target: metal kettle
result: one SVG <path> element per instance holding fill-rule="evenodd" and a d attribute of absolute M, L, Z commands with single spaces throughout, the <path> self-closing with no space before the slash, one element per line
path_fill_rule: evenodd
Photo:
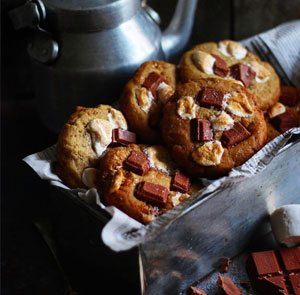
<path fill-rule="evenodd" d="M 159 16 L 144 1 L 138 0 L 32 0 L 9 12 L 11 18 L 16 29 L 31 27 L 34 32 L 34 37 L 27 49 L 32 61 L 34 81 L 38 110 L 42 120 L 47 127 L 57 133 L 77 105 L 88 106 L 94 106 L 101 103 L 111 103 L 119 98 L 122 88 L 130 76 L 141 63 L 147 60 L 159 59 L 165 60 L 180 52 L 188 41 L 192 28 L 197 0 L 178 0 L 174 15 L 167 29 L 162 33 L 158 25 Z"/>

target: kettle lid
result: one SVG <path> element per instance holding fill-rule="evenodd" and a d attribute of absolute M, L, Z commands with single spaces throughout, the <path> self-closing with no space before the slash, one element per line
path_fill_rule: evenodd
<path fill-rule="evenodd" d="M 140 0 L 61 0 L 43 0 L 46 9 L 47 21 L 48 24 L 52 30 L 61 31 L 72 31 L 76 32 L 85 31 L 98 31 L 115 27 L 128 20 L 135 15 L 141 6 Z"/>

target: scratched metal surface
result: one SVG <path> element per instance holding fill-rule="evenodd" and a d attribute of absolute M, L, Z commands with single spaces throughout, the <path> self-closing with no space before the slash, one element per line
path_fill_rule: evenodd
<path fill-rule="evenodd" d="M 232 257 L 244 250 L 254 236 L 262 236 L 270 231 L 268 220 L 268 212 L 272 212 L 275 208 L 285 204 L 300 203 L 300 144 L 299 142 L 286 149 L 274 158 L 264 171 L 253 177 L 242 181 L 220 192 L 214 193 L 208 196 L 195 208 L 171 224 L 166 230 L 162 231 L 155 237 L 140 246 L 140 258 L 142 285 L 142 293 L 147 295 L 158 294 L 178 294 L 199 279 L 205 276 L 214 270 L 221 256 Z"/>

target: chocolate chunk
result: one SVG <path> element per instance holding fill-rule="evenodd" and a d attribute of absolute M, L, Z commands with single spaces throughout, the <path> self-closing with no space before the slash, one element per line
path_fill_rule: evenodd
<path fill-rule="evenodd" d="M 226 61 L 217 55 L 213 54 L 211 54 L 216 60 L 213 67 L 214 74 L 215 74 L 221 77 L 226 77 L 229 72 L 229 69 L 227 65 Z"/>
<path fill-rule="evenodd" d="M 135 191 L 135 195 L 137 199 L 159 206 L 162 206 L 166 204 L 169 192 L 169 190 L 165 187 L 161 185 L 155 184 L 148 182 L 143 181 L 138 184 Z"/>
<path fill-rule="evenodd" d="M 280 253 L 285 269 L 288 271 L 300 271 L 300 246 L 298 247 L 297 247 L 282 249 L 281 248 Z"/>
<path fill-rule="evenodd" d="M 218 279 L 217 283 L 219 287 L 223 289 L 224 294 L 229 295 L 242 295 L 242 293 L 240 289 L 235 285 L 229 277 L 225 276 L 219 276 Z"/>
<path fill-rule="evenodd" d="M 221 140 L 226 147 L 230 147 L 243 141 L 251 136 L 251 134 L 241 123 L 237 122 L 235 122 L 234 127 L 226 131 L 224 131 L 222 135 Z"/>
<path fill-rule="evenodd" d="M 112 145 L 119 145 L 117 144 L 125 145 L 136 142 L 136 134 L 132 132 L 118 128 L 119 129 L 113 129 L 112 134 Z"/>
<path fill-rule="evenodd" d="M 191 137 L 193 141 L 198 142 L 205 141 L 209 141 L 213 139 L 213 132 L 211 128 L 211 124 L 209 120 L 195 118 L 190 121 L 190 127 Z"/>
<path fill-rule="evenodd" d="M 263 294 L 276 294 L 280 295 L 284 294 L 288 295 L 289 293 L 286 284 L 285 278 L 282 276 L 278 276 L 274 277 L 263 277 L 258 280 L 256 289 L 261 291 L 262 293 Z"/>
<path fill-rule="evenodd" d="M 225 273 L 228 272 L 230 263 L 230 259 L 227 257 L 222 257 L 220 260 L 220 264 L 219 269 L 221 273 Z"/>
<path fill-rule="evenodd" d="M 155 99 L 156 97 L 156 92 L 158 87 L 160 83 L 165 82 L 165 78 L 157 73 L 155 72 L 151 72 L 148 76 L 144 81 L 142 85 L 143 86 L 147 88 L 152 94 Z"/>
<path fill-rule="evenodd" d="M 171 186 L 171 190 L 178 191 L 185 193 L 186 193 L 189 191 L 190 185 L 190 180 L 187 176 L 183 175 L 180 171 L 176 171 L 174 176 L 172 180 Z"/>
<path fill-rule="evenodd" d="M 281 92 L 280 96 L 279 101 L 285 105 L 292 107 L 296 106 L 299 102 L 300 104 L 300 89 L 292 87 L 286 86 L 282 86 L 281 88 Z"/>
<path fill-rule="evenodd" d="M 207 295 L 207 293 L 201 289 L 194 287 L 191 286 L 189 289 L 188 295 Z"/>
<path fill-rule="evenodd" d="M 144 153 L 140 152 L 132 151 L 131 152 L 127 158 L 124 162 L 124 168 L 135 173 L 139 175 L 145 175 L 148 171 L 150 167 L 150 165 L 149 161 L 147 157 Z"/>
<path fill-rule="evenodd" d="M 296 111 L 295 111 L 291 109 L 287 109 L 285 112 L 273 118 L 271 122 L 280 132 L 284 132 L 290 129 L 291 128 L 299 126 L 299 119 L 298 119 Z"/>
<path fill-rule="evenodd" d="M 294 273 L 289 275 L 289 280 L 292 287 L 292 289 L 295 295 L 300 295 L 300 273 Z"/>
<path fill-rule="evenodd" d="M 217 109 L 222 109 L 224 106 L 224 102 L 223 104 L 224 98 L 224 93 L 215 89 L 206 87 L 201 91 L 200 92 L 197 98 L 199 105 L 208 108 L 213 107 Z"/>
<path fill-rule="evenodd" d="M 243 83 L 245 87 L 248 87 L 251 83 L 254 78 L 255 78 L 256 74 L 250 67 L 244 64 L 238 63 L 240 64 L 236 64 L 230 67 L 230 74 L 234 79 L 239 80 Z"/>

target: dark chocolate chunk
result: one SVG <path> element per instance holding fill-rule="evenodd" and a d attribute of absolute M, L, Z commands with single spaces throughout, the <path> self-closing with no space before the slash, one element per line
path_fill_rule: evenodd
<path fill-rule="evenodd" d="M 296 247 L 283 249 L 280 250 L 280 254 L 285 268 L 287 271 L 300 271 L 300 246 Z"/>
<path fill-rule="evenodd" d="M 112 144 L 114 145 L 118 144 L 125 145 L 136 142 L 136 134 L 132 132 L 118 128 L 119 129 L 113 129 L 112 134 Z"/>
<path fill-rule="evenodd" d="M 281 92 L 280 96 L 279 101 L 285 105 L 290 106 L 288 107 L 293 107 L 300 103 L 300 89 L 288 86 L 282 86 L 281 88 Z"/>
<path fill-rule="evenodd" d="M 256 289 L 260 291 L 263 294 L 276 294 L 281 295 L 285 294 L 287 295 L 289 294 L 284 276 L 280 275 L 281 276 L 267 277 L 262 277 L 258 280 Z"/>
<path fill-rule="evenodd" d="M 213 132 L 211 128 L 211 124 L 209 120 L 195 118 L 190 121 L 191 139 L 196 142 L 207 141 L 209 141 L 213 139 Z"/>
<path fill-rule="evenodd" d="M 229 71 L 229 69 L 227 65 L 226 61 L 219 56 L 214 54 L 211 55 L 216 59 L 216 60 L 213 67 L 214 74 L 215 74 L 221 77 L 226 77 L 228 75 Z"/>
<path fill-rule="evenodd" d="M 159 206 L 161 206 L 166 205 L 169 192 L 169 190 L 165 187 L 164 186 L 148 182 L 143 181 L 138 184 L 135 191 L 135 195 L 137 199 Z"/>
<path fill-rule="evenodd" d="M 243 83 L 245 87 L 248 87 L 251 83 L 254 78 L 255 78 L 256 74 L 250 67 L 244 64 L 238 63 L 240 64 L 236 64 L 230 67 L 230 74 L 234 79 L 239 80 Z"/>
<path fill-rule="evenodd" d="M 207 293 L 201 289 L 194 287 L 190 286 L 192 287 L 189 288 L 188 295 L 207 295 Z"/>
<path fill-rule="evenodd" d="M 221 139 L 221 140 L 226 147 L 230 147 L 243 141 L 251 136 L 251 134 L 241 123 L 237 122 L 235 122 L 234 126 L 229 130 L 223 132 Z"/>
<path fill-rule="evenodd" d="M 200 92 L 197 98 L 199 105 L 208 108 L 213 107 L 217 109 L 222 109 L 224 106 L 224 93 L 215 89 L 211 88 L 205 87 Z"/>
<path fill-rule="evenodd" d="M 190 180 L 187 176 L 183 175 L 180 171 L 176 171 L 174 176 L 172 180 L 171 186 L 171 190 L 175 191 L 179 191 L 185 193 L 186 193 L 189 191 L 190 185 Z"/>
<path fill-rule="evenodd" d="M 300 273 L 293 273 L 289 275 L 289 280 L 293 291 L 295 295 L 300 295 Z"/>
<path fill-rule="evenodd" d="M 132 151 L 131 152 L 127 158 L 124 162 L 124 168 L 135 173 L 139 175 L 145 175 L 148 171 L 150 167 L 150 165 L 149 161 L 147 157 L 144 153 L 140 152 Z"/>
<path fill-rule="evenodd" d="M 228 272 L 230 263 L 230 259 L 227 257 L 222 257 L 220 260 L 220 264 L 219 269 L 221 273 L 225 273 Z"/>
<path fill-rule="evenodd" d="M 291 109 L 287 109 L 285 112 L 273 118 L 272 121 L 271 121 L 276 128 L 277 129 L 281 132 L 284 132 L 290 129 L 291 128 L 299 126 L 299 119 L 298 119 L 296 111 Z"/>
<path fill-rule="evenodd" d="M 152 94 L 155 99 L 156 97 L 156 92 L 158 87 L 161 82 L 165 82 L 165 78 L 157 73 L 155 72 L 151 72 L 148 76 L 144 81 L 142 85 L 143 86 L 147 88 Z"/>
<path fill-rule="evenodd" d="M 242 293 L 240 289 L 235 285 L 229 277 L 225 276 L 219 276 L 218 279 L 217 283 L 219 287 L 223 290 L 224 294 L 229 295 L 242 295 Z"/>

